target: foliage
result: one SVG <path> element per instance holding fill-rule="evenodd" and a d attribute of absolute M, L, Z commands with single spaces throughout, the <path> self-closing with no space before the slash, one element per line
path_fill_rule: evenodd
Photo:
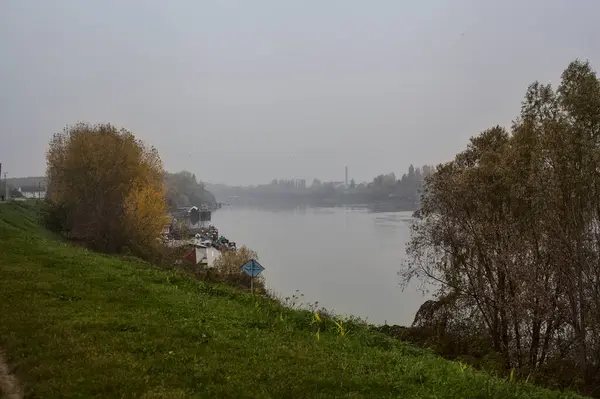
<path fill-rule="evenodd" d="M 162 270 L 136 259 L 102 255 L 61 241 L 35 223 L 35 209 L 18 204 L 2 204 L 0 208 L 0 316 L 0 347 L 6 351 L 7 360 L 24 386 L 26 397 L 47 398 L 61 397 L 106 398 L 138 397 L 187 398 L 205 397 L 214 398 L 337 398 L 341 397 L 364 398 L 568 398 L 576 395 L 545 390 L 522 383 L 510 383 L 442 359 L 428 352 L 389 338 L 362 325 L 343 320 L 350 332 L 342 339 L 332 322 L 320 315 L 323 326 L 317 341 L 311 324 L 313 312 L 286 309 L 277 302 L 222 285 L 197 281 L 174 271 Z"/>
<path fill-rule="evenodd" d="M 204 183 L 198 182 L 195 175 L 187 171 L 182 171 L 178 173 L 165 173 L 165 182 L 167 189 L 167 202 L 169 207 L 172 208 L 194 206 L 199 206 L 205 204 L 214 204 L 216 201 L 214 195 L 204 188 Z"/>
<path fill-rule="evenodd" d="M 214 261 L 214 272 L 210 275 L 217 278 L 215 279 L 239 287 L 250 288 L 250 277 L 244 272 L 240 268 L 251 259 L 258 260 L 258 254 L 254 251 L 244 246 L 243 246 L 235 251 L 225 251 Z M 255 278 L 254 285 L 255 290 L 264 291 L 264 278 L 260 276 Z"/>
<path fill-rule="evenodd" d="M 109 124 L 92 125 L 80 123 L 66 128 L 62 132 L 54 135 L 47 153 L 48 203 L 47 211 L 54 227 L 59 227 L 70 238 L 84 242 L 99 250 L 115 253 L 127 247 L 140 255 L 154 247 L 166 221 L 165 194 L 162 164 L 156 149 L 147 147 L 130 132 L 124 129 L 119 129 Z"/>
<path fill-rule="evenodd" d="M 528 88 L 519 116 L 509 131 L 499 126 L 487 130 L 472 138 L 468 147 L 450 162 L 438 166 L 435 173 L 426 180 L 421 204 L 408 249 L 411 259 L 404 267 L 402 273 L 407 282 L 415 276 L 440 285 L 439 296 L 451 295 L 453 309 L 445 328 L 467 332 L 484 331 L 495 353 L 499 354 L 505 370 L 516 369 L 523 375 L 564 386 L 575 386 L 583 392 L 594 392 L 600 383 L 600 226 L 600 82 L 587 62 L 574 61 L 564 72 L 558 90 L 536 82 Z"/>

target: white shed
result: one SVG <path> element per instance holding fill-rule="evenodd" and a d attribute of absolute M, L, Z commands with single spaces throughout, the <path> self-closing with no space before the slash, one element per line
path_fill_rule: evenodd
<path fill-rule="evenodd" d="M 215 260 L 221 255 L 220 251 L 215 248 L 211 246 L 207 246 L 197 243 L 196 242 L 195 246 L 200 253 L 202 254 L 203 258 L 200 263 L 205 264 L 207 267 L 212 268 Z"/>

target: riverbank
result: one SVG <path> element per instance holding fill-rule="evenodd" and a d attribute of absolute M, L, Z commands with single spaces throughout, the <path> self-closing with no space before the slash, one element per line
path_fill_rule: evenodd
<path fill-rule="evenodd" d="M 28 205 L 12 203 L 0 207 L 0 347 L 6 350 L 7 360 L 24 387 L 26 396 L 47 397 L 233 397 L 237 398 L 278 397 L 351 397 L 456 398 L 463 397 L 516 398 L 556 398 L 577 396 L 549 391 L 521 383 L 507 382 L 435 356 L 429 352 L 390 338 L 359 322 L 319 317 L 310 312 L 285 308 L 279 302 L 221 285 L 197 281 L 173 270 L 162 270 L 137 259 L 99 254 L 69 244 L 51 234 L 37 224 L 35 213 Z"/>

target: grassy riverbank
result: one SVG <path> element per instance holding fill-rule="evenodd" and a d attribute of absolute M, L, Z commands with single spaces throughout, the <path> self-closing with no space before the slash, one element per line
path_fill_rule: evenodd
<path fill-rule="evenodd" d="M 518 383 L 508 382 L 474 371 L 378 333 L 359 323 L 344 325 L 344 337 L 330 319 L 314 325 L 311 312 L 284 309 L 277 302 L 252 296 L 228 287 L 195 281 L 176 272 L 161 270 L 135 259 L 127 259 L 99 254 L 65 243 L 39 226 L 33 208 L 23 204 L 4 204 L 0 209 L 0 348 L 4 349 L 13 372 L 31 397 L 153 397 L 318 398 L 322 397 L 483 398 L 532 398 L 575 397 Z"/>

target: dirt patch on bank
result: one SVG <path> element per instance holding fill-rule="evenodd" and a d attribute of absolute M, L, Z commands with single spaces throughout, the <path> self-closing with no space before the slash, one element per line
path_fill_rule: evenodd
<path fill-rule="evenodd" d="M 10 372 L 4 354 L 0 349 L 0 399 L 23 399 L 23 392 L 17 379 Z"/>

